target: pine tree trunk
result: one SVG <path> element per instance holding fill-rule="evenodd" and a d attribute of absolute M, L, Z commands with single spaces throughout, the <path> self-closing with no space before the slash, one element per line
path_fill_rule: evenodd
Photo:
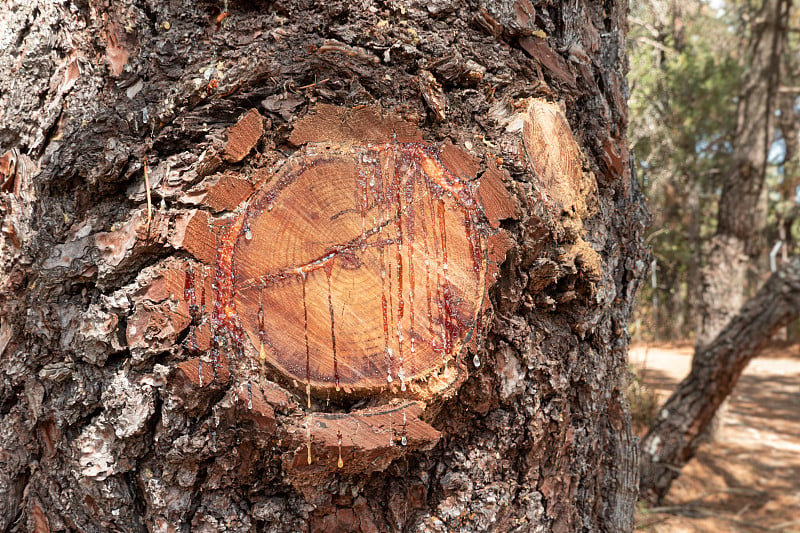
<path fill-rule="evenodd" d="M 686 201 L 688 214 L 687 233 L 687 243 L 690 253 L 686 270 L 686 297 L 684 301 L 683 320 L 684 329 L 682 338 L 689 338 L 698 331 L 698 311 L 701 305 L 702 292 L 700 283 L 702 272 L 702 242 L 701 233 L 703 217 L 701 216 L 703 203 L 701 197 L 704 191 L 699 179 L 693 176 L 689 181 L 690 185 Z"/>
<path fill-rule="evenodd" d="M 773 115 L 780 76 L 781 54 L 786 46 L 790 0 L 766 0 L 754 18 L 750 43 L 751 67 L 742 79 L 731 171 L 724 184 L 719 207 L 717 232 L 712 239 L 702 282 L 701 322 L 697 337 L 692 372 L 681 384 L 662 409 L 660 417 L 650 429 L 642 443 L 641 494 L 651 501 L 662 501 L 681 468 L 693 457 L 700 441 L 716 438 L 722 425 L 727 398 L 747 363 L 766 339 L 763 335 L 778 318 L 774 317 L 757 322 L 767 328 L 762 332 L 739 332 L 735 326 L 746 311 L 739 312 L 745 300 L 749 268 L 763 247 L 763 230 L 766 223 L 765 184 L 768 149 L 772 139 Z M 722 350 L 718 344 L 736 333 L 746 336 L 746 342 L 740 350 L 732 346 Z"/>
<path fill-rule="evenodd" d="M 662 500 L 682 468 L 694 455 L 706 429 L 711 422 L 718 408 L 730 393 L 750 360 L 755 357 L 776 331 L 800 316 L 800 257 L 795 256 L 785 267 L 776 272 L 713 341 L 694 357 L 691 371 L 661 409 L 658 418 L 642 441 L 641 496 L 652 501 Z"/>
<path fill-rule="evenodd" d="M 743 76 L 738 108 L 737 127 L 733 145 L 731 171 L 724 181 L 717 220 L 717 232 L 712 239 L 706 266 L 703 272 L 701 326 L 696 339 L 696 346 L 702 347 L 711 342 L 740 309 L 746 297 L 748 274 L 752 260 L 759 257 L 764 248 L 764 229 L 766 225 L 766 194 L 765 183 L 768 151 L 773 138 L 774 118 L 781 73 L 781 57 L 786 49 L 790 0 L 765 0 L 760 12 L 754 13 L 749 57 L 750 67 Z"/>
<path fill-rule="evenodd" d="M 646 218 L 626 152 L 625 3 L 435 2 L 165 2 L 61 3 L 13 0 L 1 6 L 0 98 L 0 531 L 630 531 L 638 481 L 637 454 L 624 397 L 628 317 L 646 261 L 641 241 Z"/>

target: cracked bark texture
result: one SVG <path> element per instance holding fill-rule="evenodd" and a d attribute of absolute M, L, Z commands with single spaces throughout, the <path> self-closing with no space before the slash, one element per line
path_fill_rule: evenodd
<path fill-rule="evenodd" d="M 625 3 L 611 0 L 555 4 L 525 0 L 440 2 L 176 1 L 11 1 L 0 6 L 0 311 L 0 531 L 630 531 L 638 481 L 637 457 L 625 400 L 627 321 L 645 261 L 641 238 L 646 218 L 626 152 Z M 258 176 L 294 153 L 288 138 L 297 122 L 321 104 L 381 107 L 416 125 L 431 145 L 454 144 L 476 157 L 479 176 L 509 189 L 520 208 L 493 221 L 504 233 L 488 245 L 503 261 L 496 266 L 479 357 L 456 393 L 442 400 L 426 421 L 442 435 L 431 450 L 410 450 L 374 473 L 327 473 L 306 485 L 289 475 L 296 444 L 280 417 L 292 417 L 292 396 L 280 389 L 264 391 L 253 411 L 243 410 L 226 374 L 199 390 L 186 341 L 191 315 L 169 292 L 163 268 L 206 253 L 213 260 L 213 241 L 183 246 L 187 227 L 248 197 Z M 264 117 L 264 132 L 253 147 L 231 143 L 233 125 L 253 107 Z M 577 145 L 551 146 L 530 113 L 542 113 Z M 546 154 L 559 154 L 579 163 L 566 175 L 558 174 Z M 153 207 L 148 211 L 144 179 L 146 157 Z"/>

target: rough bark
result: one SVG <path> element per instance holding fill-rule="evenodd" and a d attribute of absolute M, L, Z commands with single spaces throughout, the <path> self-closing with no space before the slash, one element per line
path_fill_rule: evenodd
<path fill-rule="evenodd" d="M 698 330 L 698 320 L 702 299 L 702 285 L 694 281 L 702 279 L 703 243 L 701 235 L 703 217 L 701 216 L 702 208 L 701 195 L 703 188 L 697 178 L 690 180 L 691 185 L 686 200 L 688 215 L 687 229 L 686 233 L 687 243 L 690 253 L 686 273 L 686 292 L 683 304 L 683 324 L 684 328 L 682 338 L 691 338 Z"/>
<path fill-rule="evenodd" d="M 705 431 L 719 406 L 730 393 L 750 360 L 755 357 L 776 331 L 800 316 L 800 257 L 795 256 L 787 265 L 771 276 L 754 297 L 747 302 L 740 312 L 723 330 L 716 339 L 694 357 L 691 372 L 681 383 L 659 412 L 658 418 L 642 441 L 641 482 L 641 496 L 651 501 L 659 501 L 664 498 L 673 480 L 680 474 L 680 470 L 694 455 Z"/>
<path fill-rule="evenodd" d="M 637 459 L 625 399 L 627 320 L 645 263 L 641 240 L 645 215 L 626 152 L 625 3 L 445 2 L 169 2 L 131 0 L 122 2 L 5 2 L 0 9 L 0 68 L 0 207 L 0 531 L 578 531 L 630 531 L 638 477 Z M 376 117 L 398 117 L 390 143 L 421 143 L 480 200 L 490 288 L 482 305 L 449 366 L 458 375 L 424 398 L 406 398 L 398 384 L 352 398 L 312 382 L 312 409 L 303 384 L 293 384 L 273 359 L 260 374 L 258 302 L 237 302 L 224 274 L 237 245 L 229 239 L 240 214 L 310 150 L 308 143 L 329 142 L 351 120 L 303 132 L 303 124 L 327 103 L 354 115 L 376 109 Z M 402 122 L 421 132 L 419 139 L 404 139 Z M 232 314 L 236 305 L 251 305 L 247 319 Z M 370 128 L 349 128 L 369 143 Z M 204 323 L 203 293 L 208 307 L 218 306 Z M 348 440 L 366 431 L 378 439 Z"/>

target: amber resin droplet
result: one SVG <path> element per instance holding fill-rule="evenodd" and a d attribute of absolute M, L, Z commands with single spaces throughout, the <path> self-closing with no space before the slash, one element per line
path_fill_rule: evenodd
<path fill-rule="evenodd" d="M 308 465 L 312 465 L 312 448 L 311 450 L 312 442 L 311 436 L 312 428 L 312 416 L 313 415 L 309 414 L 306 419 L 306 437 L 307 457 L 307 461 Z"/>
<path fill-rule="evenodd" d="M 337 441 L 338 453 L 338 460 L 337 464 L 338 468 L 343 468 L 344 464 L 342 457 L 342 436 L 341 429 L 337 430 L 338 443 Z"/>
<path fill-rule="evenodd" d="M 402 434 L 401 439 L 401 443 L 404 447 L 408 444 L 407 433 L 407 419 L 406 414 L 404 409 L 402 415 L 403 417 Z"/>
<path fill-rule="evenodd" d="M 439 149 L 423 143 L 386 142 L 370 144 L 310 144 L 291 157 L 265 187 L 255 192 L 237 218 L 230 221 L 218 247 L 215 275 L 215 296 L 212 329 L 220 349 L 247 354 L 282 373 L 289 382 L 295 381 L 310 410 L 312 394 L 363 394 L 391 387 L 411 395 L 409 384 L 431 375 L 456 356 L 475 325 L 485 287 L 486 259 L 486 233 L 481 227 L 482 213 L 472 194 L 472 184 L 452 173 L 439 157 Z M 212 340 L 212 360 L 219 359 Z"/>

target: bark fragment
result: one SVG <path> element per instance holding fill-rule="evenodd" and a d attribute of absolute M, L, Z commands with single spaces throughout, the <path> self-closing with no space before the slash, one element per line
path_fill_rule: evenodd
<path fill-rule="evenodd" d="M 519 217 L 520 206 L 515 197 L 508 192 L 505 183 L 509 178 L 508 173 L 500 170 L 493 158 L 488 158 L 487 163 L 488 169 L 481 177 L 478 192 L 482 206 L 490 224 L 495 229 L 500 227 L 500 221 L 507 219 L 515 219 Z"/>
<path fill-rule="evenodd" d="M 235 163 L 241 161 L 256 145 L 263 134 L 264 122 L 263 118 L 256 109 L 251 109 L 232 127 L 227 130 L 227 141 L 223 150 L 223 159 L 230 163 Z"/>

